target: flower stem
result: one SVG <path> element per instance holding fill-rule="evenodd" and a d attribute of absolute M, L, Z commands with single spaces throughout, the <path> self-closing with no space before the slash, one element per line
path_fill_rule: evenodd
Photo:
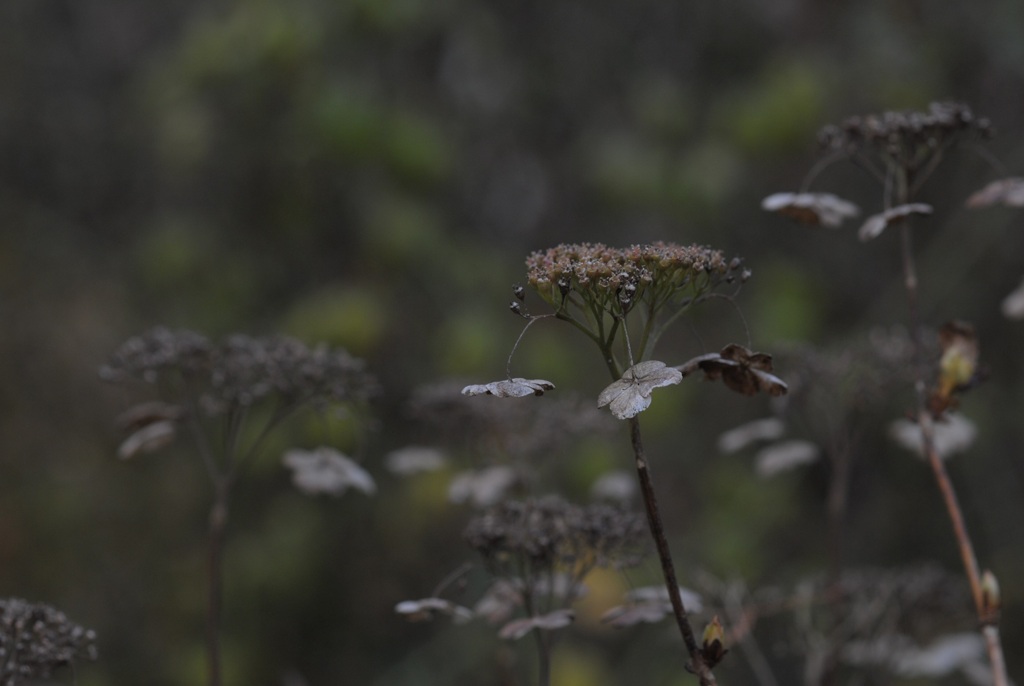
<path fill-rule="evenodd" d="M 228 512 L 228 499 L 229 483 L 227 479 L 219 479 L 216 485 L 213 504 L 210 515 L 208 538 L 208 591 L 206 636 L 208 667 L 208 686 L 218 686 L 222 685 L 222 672 L 220 642 L 220 633 L 222 612 L 223 582 L 223 553 Z"/>
<path fill-rule="evenodd" d="M 917 309 L 917 280 L 909 222 L 904 222 L 902 226 L 902 255 L 905 285 L 907 290 L 910 325 L 915 354 L 917 414 L 918 423 L 921 433 L 923 450 L 942 496 L 953 530 L 968 580 L 992 668 L 993 686 L 1008 686 L 1008 681 L 998 627 L 986 614 L 983 604 L 980 570 L 973 546 L 953 484 L 935 446 L 933 421 L 927 406 L 926 382 L 924 376 L 922 357 L 923 353 Z M 908 202 L 905 186 L 900 194 L 900 203 Z"/>
<path fill-rule="evenodd" d="M 711 670 L 704 662 L 686 611 L 682 601 L 670 551 L 664 530 L 643 445 L 638 418 L 634 417 L 629 420 L 632 445 L 649 527 L 655 543 L 673 612 L 685 645 L 690 657 L 690 668 L 698 677 L 701 686 L 714 686 L 717 682 Z"/>

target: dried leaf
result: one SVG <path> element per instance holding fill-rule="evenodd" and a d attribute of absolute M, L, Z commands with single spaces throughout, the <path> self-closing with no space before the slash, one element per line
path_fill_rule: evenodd
<path fill-rule="evenodd" d="M 546 380 L 536 379 L 513 378 L 480 385 L 469 385 L 462 389 L 462 395 L 472 396 L 486 394 L 498 397 L 523 397 L 531 395 L 541 396 L 544 392 L 555 388 L 554 384 Z"/>
<path fill-rule="evenodd" d="M 399 602 L 395 607 L 395 612 L 404 616 L 410 621 L 418 622 L 431 620 L 439 614 L 451 616 L 457 624 L 465 623 L 475 616 L 473 611 L 468 608 L 458 605 L 446 599 L 433 597 L 417 600 L 410 600 Z"/>
<path fill-rule="evenodd" d="M 327 494 L 339 496 L 352 487 L 368 495 L 375 493 L 376 485 L 370 474 L 352 460 L 333 448 L 322 446 L 309 451 L 298 449 L 290 450 L 283 455 L 282 463 L 293 471 L 293 482 L 298 489 L 308 494 Z"/>
<path fill-rule="evenodd" d="M 613 415 L 620 419 L 632 418 L 649 407 L 651 400 L 651 394 L 655 388 L 677 384 L 684 378 L 678 369 L 666 366 L 662 361 L 649 360 L 635 365 L 626 370 L 621 379 L 612 383 L 601 392 L 598 399 L 598 407 L 608 406 Z"/>
<path fill-rule="evenodd" d="M 988 207 L 996 204 L 1000 204 L 1011 207 L 1024 207 L 1024 178 L 1016 177 L 1010 177 L 991 182 L 983 188 L 969 196 L 965 204 L 969 208 L 975 209 Z"/>
<path fill-rule="evenodd" d="M 171 420 L 162 420 L 149 423 L 131 434 L 122 442 L 118 449 L 118 456 L 125 460 L 132 458 L 141 453 L 151 453 L 161 449 L 173 442 L 177 433 L 176 422 Z"/>
<path fill-rule="evenodd" d="M 684 376 L 698 368 L 703 370 L 708 380 L 721 380 L 728 388 L 744 395 L 753 395 L 760 391 L 776 396 L 784 395 L 788 390 L 788 386 L 782 380 L 771 373 L 773 369 L 771 355 L 764 353 L 753 353 L 745 348 L 736 344 L 729 344 L 719 353 L 706 354 L 693 359 L 678 367 Z"/>
<path fill-rule="evenodd" d="M 507 624 L 499 631 L 498 636 L 503 639 L 516 640 L 523 637 L 533 629 L 556 630 L 570 625 L 574 619 L 574 614 L 572 610 L 564 609 L 559 609 L 544 615 L 515 620 Z"/>
<path fill-rule="evenodd" d="M 816 462 L 820 454 L 818 446 L 808 441 L 795 439 L 774 444 L 759 451 L 755 457 L 755 468 L 758 475 L 763 478 L 767 478 L 796 467 Z"/>
<path fill-rule="evenodd" d="M 762 209 L 783 215 L 805 224 L 825 226 L 831 228 L 838 228 L 845 219 L 857 216 L 860 211 L 857 206 L 830 193 L 793 193 L 783 192 L 768 196 L 762 202 Z"/>
<path fill-rule="evenodd" d="M 933 208 L 929 205 L 922 203 L 912 203 L 894 207 L 881 213 L 869 217 L 859 230 L 858 237 L 863 243 L 877 237 L 888 227 L 903 220 L 912 215 L 927 216 L 933 214 Z"/>

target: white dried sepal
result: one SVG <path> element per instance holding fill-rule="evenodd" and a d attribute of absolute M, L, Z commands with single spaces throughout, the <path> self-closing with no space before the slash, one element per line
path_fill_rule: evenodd
<path fill-rule="evenodd" d="M 433 619 L 436 615 L 441 614 L 452 617 L 455 623 L 462 624 L 474 618 L 474 612 L 468 608 L 456 604 L 446 599 L 432 597 L 416 600 L 410 600 L 399 602 L 395 607 L 395 612 L 404 616 L 410 621 L 427 621 Z"/>
<path fill-rule="evenodd" d="M 176 422 L 172 420 L 161 420 L 152 422 L 133 432 L 121 443 L 118 449 L 118 456 L 125 460 L 132 458 L 141 453 L 151 453 L 163 448 L 173 442 L 177 434 Z"/>
<path fill-rule="evenodd" d="M 651 402 L 651 394 L 655 388 L 676 384 L 682 380 L 683 376 L 679 369 L 668 367 L 662 361 L 650 360 L 635 365 L 626 370 L 621 379 L 612 383 L 601 392 L 598 399 L 598 407 L 608 406 L 613 415 L 620 419 L 628 419 L 647 409 Z"/>
<path fill-rule="evenodd" d="M 848 218 L 856 217 L 860 212 L 859 208 L 854 204 L 830 193 L 802 193 L 783 192 L 773 194 L 763 199 L 761 206 L 763 210 L 782 214 L 802 223 L 837 228 Z"/>
<path fill-rule="evenodd" d="M 913 215 L 926 216 L 933 214 L 933 209 L 930 205 L 922 203 L 911 203 L 897 206 L 868 218 L 859 230 L 858 237 L 863 243 L 877 237 L 888 227 Z"/>
<path fill-rule="evenodd" d="M 969 208 L 975 209 L 1000 204 L 1010 207 L 1024 207 L 1024 178 L 1016 177 L 1010 177 L 991 182 L 983 188 L 969 196 L 965 204 Z"/>
<path fill-rule="evenodd" d="M 726 454 L 732 454 L 755 442 L 777 440 L 785 433 L 785 424 L 777 418 L 765 418 L 745 423 L 721 434 L 717 442 L 717 447 L 720 452 Z"/>
<path fill-rule="evenodd" d="M 486 384 L 468 385 L 462 389 L 462 395 L 473 396 L 486 394 L 498 397 L 523 397 L 531 395 L 539 396 L 556 387 L 552 382 L 541 379 L 527 379 L 519 377 L 492 382 Z"/>
<path fill-rule="evenodd" d="M 1004 316 L 1009 319 L 1016 320 L 1024 319 L 1024 280 L 1018 287 L 1004 298 L 1001 304 L 1001 310 Z"/>
<path fill-rule="evenodd" d="M 501 639 L 518 640 L 534 629 L 549 630 L 556 630 L 570 625 L 574 620 L 574 614 L 572 610 L 566 609 L 559 609 L 543 615 L 515 620 L 503 626 L 498 635 Z"/>
<path fill-rule="evenodd" d="M 755 469 L 759 477 L 767 478 L 794 468 L 815 462 L 820 456 L 820 451 L 817 445 L 805 440 L 794 439 L 777 443 L 766 447 L 760 450 L 755 457 Z"/>

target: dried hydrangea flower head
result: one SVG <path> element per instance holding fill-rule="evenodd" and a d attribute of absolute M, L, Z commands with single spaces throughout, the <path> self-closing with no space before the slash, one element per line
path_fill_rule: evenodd
<path fill-rule="evenodd" d="M 98 654 L 96 646 L 96 633 L 72 622 L 61 612 L 47 605 L 31 603 L 18 599 L 0 600 L 0 685 L 5 686 L 14 686 L 36 680 L 49 678 L 56 668 L 72 664 L 77 659 L 95 660 Z"/>
<path fill-rule="evenodd" d="M 558 308 L 578 297 L 576 304 L 595 308 L 599 311 L 615 316 L 627 312 L 639 303 L 644 303 L 653 311 L 671 300 L 689 302 L 735 276 L 741 264 L 727 262 L 720 251 L 696 245 L 685 246 L 669 243 L 658 242 L 648 245 L 635 245 L 625 249 L 612 248 L 599 243 L 563 244 L 547 250 L 535 252 L 527 258 L 528 282 L 548 303 Z"/>
<path fill-rule="evenodd" d="M 570 572 L 575 581 L 579 581 L 594 567 L 625 567 L 637 564 L 642 557 L 645 526 L 643 516 L 604 504 L 577 506 L 552 496 L 528 501 L 506 501 L 491 508 L 471 520 L 464 533 L 465 540 L 492 566 L 492 571 L 501 576 L 517 577 L 523 568 L 535 573 L 557 571 Z"/>
<path fill-rule="evenodd" d="M 973 138 L 987 139 L 993 135 L 992 126 L 986 118 L 977 118 L 966 104 L 951 102 L 933 102 L 925 112 L 909 111 L 888 111 L 881 114 L 850 117 L 838 125 L 828 125 L 822 128 L 818 137 L 820 146 L 825 150 L 851 154 L 870 150 L 891 157 L 902 167 L 910 171 L 922 168 L 935 153 L 957 141 Z"/>
<path fill-rule="evenodd" d="M 311 348 L 298 340 L 283 336 L 253 337 L 236 333 L 217 345 L 196 332 L 158 327 L 124 341 L 100 371 L 101 378 L 116 383 L 126 383 L 136 380 L 154 384 L 180 377 L 202 386 L 201 407 L 211 416 L 223 414 L 233 407 L 246 407 L 272 395 L 288 402 L 362 402 L 373 394 L 375 386 L 362 361 L 349 355 L 346 351 L 322 346 Z"/>

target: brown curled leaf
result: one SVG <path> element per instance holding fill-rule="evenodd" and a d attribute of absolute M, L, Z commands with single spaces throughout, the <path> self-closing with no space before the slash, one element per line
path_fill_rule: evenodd
<path fill-rule="evenodd" d="M 789 392 L 786 383 L 772 373 L 773 369 L 771 355 L 764 353 L 755 353 L 737 344 L 729 344 L 718 353 L 712 353 L 699 356 L 677 367 L 685 377 L 697 369 L 703 370 L 708 380 L 721 380 L 728 388 L 744 395 L 753 395 L 759 392 L 764 392 L 773 396 L 780 396 Z"/>

